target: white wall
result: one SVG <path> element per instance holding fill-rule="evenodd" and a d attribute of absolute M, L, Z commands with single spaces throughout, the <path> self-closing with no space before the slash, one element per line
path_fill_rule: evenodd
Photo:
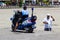
<path fill-rule="evenodd" d="M 60 0 L 58 0 L 59 1 L 60 3 Z"/>

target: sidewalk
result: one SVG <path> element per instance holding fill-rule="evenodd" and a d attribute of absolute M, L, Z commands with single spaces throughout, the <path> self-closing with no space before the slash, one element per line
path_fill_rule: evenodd
<path fill-rule="evenodd" d="M 55 5 L 51 6 L 53 5 L 44 6 L 40 6 L 36 5 L 37 6 L 26 6 L 29 8 L 33 7 L 36 8 L 60 8 L 60 5 Z M 0 5 L 0 9 L 10 9 L 21 8 L 18 6 L 9 6 L 1 7 Z M 22 5 L 21 9 L 23 7 Z"/>

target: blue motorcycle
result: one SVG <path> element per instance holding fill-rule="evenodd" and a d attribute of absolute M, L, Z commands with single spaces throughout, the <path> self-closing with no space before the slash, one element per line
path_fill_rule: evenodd
<path fill-rule="evenodd" d="M 36 24 L 36 19 L 38 18 L 36 16 L 33 16 L 33 8 L 32 8 L 32 16 L 28 18 L 25 18 L 22 23 L 20 19 L 23 19 L 18 17 L 18 15 L 16 15 L 18 17 L 18 19 L 16 19 L 16 16 L 15 19 L 14 18 L 11 18 L 12 22 L 14 20 L 14 23 L 12 23 L 12 27 L 11 27 L 12 31 L 14 31 L 14 29 L 16 25 L 16 20 L 18 20 L 18 23 L 19 24 L 18 27 L 16 29 L 18 29 L 18 30 L 23 30 L 24 31 L 25 30 L 26 32 L 31 33 L 34 31 L 35 28 L 37 27 L 35 25 Z M 19 15 L 21 14 L 21 11 Z M 16 20 L 15 19 L 16 19 Z M 20 22 L 19 22 L 20 21 Z"/>

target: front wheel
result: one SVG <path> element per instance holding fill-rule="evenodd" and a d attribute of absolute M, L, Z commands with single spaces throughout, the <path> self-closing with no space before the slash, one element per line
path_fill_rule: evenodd
<path fill-rule="evenodd" d="M 11 26 L 12 32 L 14 32 L 14 26 L 13 25 Z"/>

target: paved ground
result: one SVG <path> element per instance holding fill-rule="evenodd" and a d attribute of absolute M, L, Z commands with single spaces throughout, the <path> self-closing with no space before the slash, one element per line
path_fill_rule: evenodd
<path fill-rule="evenodd" d="M 13 10 L 22 10 L 20 9 L 0 9 L 0 40 L 60 40 L 60 17 L 59 19 L 60 15 L 60 8 L 35 8 L 34 13 L 34 15 L 36 15 L 38 19 L 37 20 L 37 24 L 36 25 L 37 27 L 34 31 L 34 33 L 30 33 L 16 32 L 11 32 L 11 27 L 10 29 L 11 25 L 10 27 L 11 24 L 11 21 L 9 20 L 12 15 L 14 14 Z M 47 13 L 49 13 L 53 16 L 55 16 L 53 17 L 57 20 L 54 22 L 53 23 L 53 30 L 51 32 L 47 32 L 42 29 L 44 28 L 43 25 L 42 21 L 44 17 L 45 17 Z M 30 17 L 31 15 L 31 9 L 29 7 L 28 11 L 29 9 Z"/>

